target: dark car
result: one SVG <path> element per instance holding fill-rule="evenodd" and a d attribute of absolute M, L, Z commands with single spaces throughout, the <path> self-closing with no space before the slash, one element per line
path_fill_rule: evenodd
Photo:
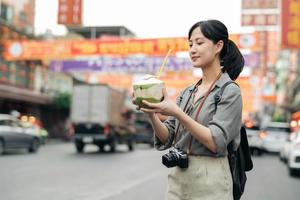
<path fill-rule="evenodd" d="M 39 140 L 38 136 L 30 134 L 28 134 L 27 128 L 23 126 L 19 119 L 16 118 L 10 115 L 4 114 L 0 114 L 0 154 L 3 154 L 6 150 L 13 149 L 28 149 L 29 152 L 35 152 L 38 150 L 39 146 Z"/>
<path fill-rule="evenodd" d="M 138 112 L 137 114 L 136 112 L 135 127 L 136 131 L 135 136 L 135 142 L 138 143 L 142 143 L 149 144 L 152 148 L 154 145 L 154 139 L 153 130 L 150 122 L 148 118 L 145 113 Z"/>

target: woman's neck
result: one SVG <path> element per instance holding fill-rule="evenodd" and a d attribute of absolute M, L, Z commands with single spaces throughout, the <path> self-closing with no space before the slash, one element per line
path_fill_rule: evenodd
<path fill-rule="evenodd" d="M 215 81 L 215 80 L 217 77 L 221 72 L 221 67 L 217 65 L 215 65 L 210 67 L 204 68 L 202 69 L 203 75 L 202 80 L 202 84 L 204 85 L 208 85 Z"/>

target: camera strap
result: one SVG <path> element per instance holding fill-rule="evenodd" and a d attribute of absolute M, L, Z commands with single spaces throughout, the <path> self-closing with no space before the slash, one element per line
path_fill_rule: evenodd
<path fill-rule="evenodd" d="M 205 102 L 205 101 L 210 93 L 217 80 L 221 77 L 222 73 L 223 72 L 220 72 L 217 77 L 214 81 L 210 86 L 205 95 L 202 101 L 197 110 L 197 112 L 194 119 L 197 121 L 198 117 L 203 106 Z M 192 96 L 195 92 L 198 87 L 202 82 L 202 79 L 200 79 L 196 84 L 193 89 L 184 107 L 183 111 L 186 112 L 186 109 L 189 102 Z M 191 153 L 193 137 L 194 136 L 190 135 L 191 136 L 190 138 L 188 150 L 187 154 L 189 155 Z M 179 129 L 179 128 L 181 124 L 179 123 L 175 132 L 174 145 L 176 144 L 176 140 Z"/>

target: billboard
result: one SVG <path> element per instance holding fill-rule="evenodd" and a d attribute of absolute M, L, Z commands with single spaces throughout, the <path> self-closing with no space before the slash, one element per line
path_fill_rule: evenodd
<path fill-rule="evenodd" d="M 59 0 L 58 9 L 58 16 L 57 21 L 58 19 L 58 24 L 61 24 L 69 26 L 70 25 L 81 25 L 82 21 L 82 0 Z"/>
<path fill-rule="evenodd" d="M 241 23 L 242 21 L 242 26 L 265 26 L 278 25 L 279 23 L 279 18 L 278 14 L 242 14 Z"/>
<path fill-rule="evenodd" d="M 242 0 L 242 9 L 274 9 L 278 8 L 278 0 Z"/>
<path fill-rule="evenodd" d="M 281 42 L 282 48 L 299 49 L 300 47 L 300 0 L 285 0 L 283 1 L 282 2 L 282 8 L 281 35 Z"/>
<path fill-rule="evenodd" d="M 5 41 L 3 55 L 6 60 L 58 60 L 75 58 L 81 56 L 94 56 L 113 55 L 126 56 L 136 54 L 142 54 L 150 56 L 165 56 L 169 49 L 172 49 L 172 53 L 187 51 L 189 50 L 187 37 L 176 37 L 174 38 L 165 38 L 143 39 L 125 39 L 103 40 L 99 39 L 91 40 L 86 39 L 68 40 L 44 41 L 31 40 L 27 41 Z M 236 43 L 239 48 L 257 51 L 261 50 L 261 46 L 258 32 L 246 34 L 232 34 L 228 37 Z"/>
<path fill-rule="evenodd" d="M 163 61 L 163 57 L 119 57 L 105 56 L 101 57 L 84 59 L 64 60 L 58 61 L 50 61 L 50 70 L 56 72 L 71 72 L 73 71 L 82 72 L 91 71 L 99 72 L 130 73 L 156 73 L 159 69 Z M 191 62 L 189 58 L 182 58 L 171 56 L 168 60 L 164 69 L 166 71 L 182 71 L 191 70 L 192 66 Z"/>
<path fill-rule="evenodd" d="M 241 24 L 243 26 L 256 26 L 260 27 L 269 26 L 275 26 L 279 25 L 279 12 L 280 14 L 279 5 L 279 1 L 277 0 L 242 0 Z"/>

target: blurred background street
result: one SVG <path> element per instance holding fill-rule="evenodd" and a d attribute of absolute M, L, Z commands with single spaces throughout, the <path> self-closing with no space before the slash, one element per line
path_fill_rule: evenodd
<path fill-rule="evenodd" d="M 254 169 L 248 173 L 248 180 L 245 193 L 241 199 L 278 200 L 296 200 L 300 194 L 300 41 L 300 0 L 190 0 L 185 2 L 180 0 L 128 0 L 124 1 L 112 0 L 108 1 L 86 0 L 0 0 L 0 199 L 7 200 L 114 200 L 163 199 L 166 188 L 168 171 L 161 163 L 161 153 L 153 149 L 153 131 L 146 114 L 137 111 L 131 101 L 134 83 L 143 79 L 147 75 L 156 75 L 162 69 L 159 79 L 165 84 L 169 97 L 174 101 L 182 89 L 196 82 L 202 76 L 202 72 L 192 66 L 188 53 L 189 48 L 187 38 L 189 28 L 197 21 L 215 19 L 221 20 L 228 28 L 229 38 L 237 44 L 245 60 L 244 69 L 236 81 L 241 89 L 243 100 L 243 124 L 246 128 L 250 149 L 253 156 Z M 163 121 L 166 116 L 160 116 Z"/>
<path fill-rule="evenodd" d="M 143 199 L 148 200 L 159 199 L 163 199 L 166 188 L 168 169 L 161 164 L 161 155 L 166 152 L 159 152 L 146 145 L 137 145 L 135 152 L 128 152 L 126 146 L 119 146 L 115 153 L 100 153 L 97 148 L 89 147 L 85 154 L 77 154 L 73 144 L 60 142 L 49 144 L 36 155 L 29 155 L 23 151 L 15 151 L 0 157 L 0 187 L 1 199 L 10 200 L 26 199 L 35 200 L 65 200 L 69 199 L 76 200 L 86 199 L 93 200 L 121 200 Z M 294 200 L 300 193 L 299 189 L 300 180 L 300 176 L 292 177 L 289 176 L 287 167 L 282 163 L 276 155 L 269 154 L 261 157 L 253 156 L 254 166 L 254 170 L 248 173 L 248 180 L 243 200 L 261 199 L 286 200 Z"/>

